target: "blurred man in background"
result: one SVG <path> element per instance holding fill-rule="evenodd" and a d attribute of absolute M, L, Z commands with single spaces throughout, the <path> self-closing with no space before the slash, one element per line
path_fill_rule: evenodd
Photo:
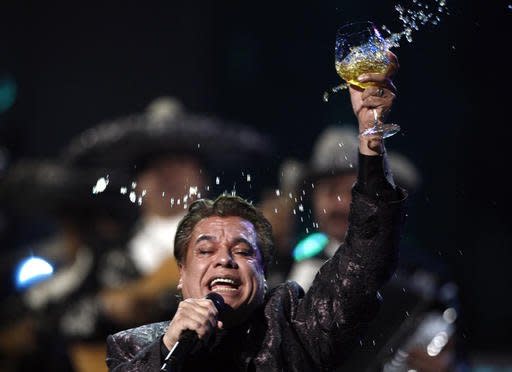
<path fill-rule="evenodd" d="M 6 256 L 3 261 L 4 275 L 17 275 L 12 294 L 3 300 L 0 345 L 2 351 L 3 371 L 22 371 L 29 370 L 52 371 L 56 370 L 91 371 L 104 369 L 100 362 L 104 356 L 103 334 L 116 328 L 105 313 L 100 296 L 102 291 L 112 289 L 135 277 L 136 271 L 124 249 L 128 235 L 135 218 L 134 210 L 126 202 L 109 192 L 93 193 L 93 189 L 102 191 L 107 180 L 101 176 L 105 174 L 101 169 L 76 169 L 65 166 L 55 160 L 22 159 L 10 167 L 0 182 L 0 196 L 2 203 L 11 215 L 23 216 L 28 228 L 30 221 L 43 221 L 53 226 L 52 231 L 40 239 L 16 248 L 11 257 Z"/>
<path fill-rule="evenodd" d="M 379 371 L 383 369 L 388 372 L 415 369 L 421 371 L 450 371 L 465 368 L 465 363 L 457 361 L 455 322 L 458 309 L 456 286 L 451 280 L 444 264 L 419 247 L 411 234 L 406 232 L 401 247 L 401 256 L 397 272 L 381 293 L 384 299 L 383 306 L 377 318 L 370 326 L 360 341 L 360 346 L 339 370 Z M 351 198 L 350 190 L 356 180 L 359 169 L 357 158 L 352 155 L 359 145 L 358 135 L 350 125 L 329 126 L 320 134 L 314 144 L 310 160 L 300 187 L 308 190 L 308 206 L 311 210 L 311 226 L 317 225 L 318 229 L 307 235 L 296 246 L 293 251 L 294 261 L 288 279 L 297 281 L 305 288 L 309 288 L 317 272 L 327 260 L 331 258 L 336 248 L 346 236 Z M 388 163 L 397 185 L 407 188 L 410 197 L 414 197 L 421 183 L 421 175 L 412 162 L 397 152 L 388 152 Z"/>
<path fill-rule="evenodd" d="M 129 172 L 133 181 L 119 191 L 140 207 L 139 216 L 126 248 L 140 275 L 139 279 L 119 291 L 113 291 L 103 296 L 105 306 L 115 318 L 139 323 L 158 320 L 164 313 L 167 317 L 175 303 L 173 295 L 179 277 L 173 255 L 173 245 L 169 237 L 175 233 L 178 222 L 184 215 L 191 202 L 217 188 L 213 181 L 212 173 L 220 169 L 224 170 L 269 156 L 271 145 L 269 139 L 243 125 L 229 124 L 217 118 L 186 111 L 182 103 L 173 97 L 159 97 L 151 102 L 145 111 L 104 122 L 82 133 L 72 140 L 63 155 L 69 163 L 79 166 L 88 165 L 98 165 Z M 134 318 L 135 313 L 140 315 L 142 308 L 144 312 L 142 317 Z"/>
<path fill-rule="evenodd" d="M 267 275 L 267 281 L 270 288 L 282 283 L 287 279 L 293 263 L 292 251 L 296 242 L 298 225 L 297 218 L 297 206 L 302 197 L 297 187 L 303 176 L 304 166 L 300 161 L 292 158 L 286 158 L 280 165 L 278 170 L 276 187 L 264 189 L 258 204 L 259 208 L 272 225 L 275 250 L 274 259 Z"/>

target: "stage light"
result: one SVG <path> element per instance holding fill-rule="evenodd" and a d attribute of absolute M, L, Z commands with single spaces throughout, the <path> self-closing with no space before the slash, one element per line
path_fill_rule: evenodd
<path fill-rule="evenodd" d="M 14 103 L 16 99 L 17 93 L 17 85 L 15 79 L 11 75 L 7 74 L 0 74 L 0 114 L 6 112 Z"/>
<path fill-rule="evenodd" d="M 19 289 L 24 289 L 34 284 L 46 279 L 52 275 L 54 270 L 51 264 L 47 261 L 42 258 L 38 257 L 29 257 L 20 262 L 17 268 L 16 273 L 16 287 Z"/>
<path fill-rule="evenodd" d="M 293 256 L 296 261 L 299 261 L 316 256 L 319 253 L 324 249 L 327 244 L 329 239 L 326 234 L 320 233 L 314 233 L 309 235 L 297 244 L 293 251 Z"/>

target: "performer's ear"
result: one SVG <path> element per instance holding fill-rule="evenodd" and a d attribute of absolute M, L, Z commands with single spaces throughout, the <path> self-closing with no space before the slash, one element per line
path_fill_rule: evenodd
<path fill-rule="evenodd" d="M 181 290 L 183 285 L 182 280 L 182 279 L 180 276 L 179 282 L 177 286 L 177 289 L 180 290 Z"/>

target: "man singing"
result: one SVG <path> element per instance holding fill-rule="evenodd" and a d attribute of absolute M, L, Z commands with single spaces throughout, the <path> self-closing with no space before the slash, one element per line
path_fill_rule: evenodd
<path fill-rule="evenodd" d="M 353 188 L 348 233 L 334 256 L 322 266 L 306 294 L 296 282 L 287 282 L 268 292 L 265 278 L 273 247 L 271 226 L 259 211 L 240 197 L 221 196 L 214 200 L 199 200 L 193 203 L 178 226 L 174 246 L 180 273 L 179 285 L 183 298 L 172 320 L 143 326 L 117 333 L 108 337 L 107 365 L 110 371 L 158 371 L 163 365 L 173 371 L 333 371 L 351 350 L 363 328 L 377 314 L 379 303 L 378 291 L 389 278 L 395 268 L 402 224 L 404 192 L 395 186 L 386 165 L 386 155 L 382 138 L 360 136 L 358 178 Z M 350 88 L 351 99 L 361 132 L 373 124 L 374 110 L 381 116 L 389 111 L 395 97 L 395 88 L 390 78 L 396 69 L 396 57 L 390 53 L 395 65 L 387 74 L 366 74 L 359 77 L 362 82 L 372 83 L 368 89 Z M 216 292 L 224 298 L 225 306 L 221 307 L 205 297 L 211 292 Z M 192 332 L 198 340 L 183 351 L 183 336 Z"/>

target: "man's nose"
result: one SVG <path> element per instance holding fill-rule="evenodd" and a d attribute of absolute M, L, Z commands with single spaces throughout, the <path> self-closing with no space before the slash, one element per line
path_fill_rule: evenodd
<path fill-rule="evenodd" d="M 219 266 L 231 268 L 236 268 L 238 267 L 236 262 L 233 257 L 232 252 L 228 249 L 220 249 L 218 253 L 216 260 L 216 266 Z"/>

